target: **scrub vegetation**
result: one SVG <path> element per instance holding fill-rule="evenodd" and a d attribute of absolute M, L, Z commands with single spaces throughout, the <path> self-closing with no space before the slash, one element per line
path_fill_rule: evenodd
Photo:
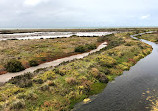
<path fill-rule="evenodd" d="M 108 46 L 100 51 L 96 53 L 91 54 L 88 56 L 81 59 L 63 63 L 56 67 L 48 70 L 47 69 L 43 69 L 36 71 L 33 73 L 29 73 L 19 76 L 12 78 L 10 81 L 0 88 L 0 110 L 27 111 L 67 111 L 73 108 L 75 104 L 87 98 L 91 95 L 97 94 L 103 90 L 108 82 L 112 80 L 117 76 L 121 75 L 124 70 L 129 70 L 129 68 L 142 58 L 149 54 L 152 50 L 151 46 L 148 45 L 137 40 L 133 40 L 129 35 L 134 33 L 129 32 L 127 33 L 121 33 L 109 36 L 103 39 L 108 41 Z M 98 38 L 99 40 L 104 38 Z"/>
<path fill-rule="evenodd" d="M 64 57 L 76 54 L 80 52 L 85 52 L 96 48 L 96 47 L 101 43 L 97 41 L 97 37 L 81 37 L 73 36 L 75 37 L 65 38 L 49 39 L 29 40 L 14 40 L 0 41 L 0 74 L 6 73 L 6 71 L 11 72 L 17 72 L 29 67 L 36 66 L 40 64 L 45 62 L 54 60 L 58 58 Z M 18 63 L 19 68 L 17 68 L 17 65 L 14 65 Z"/>
<path fill-rule="evenodd" d="M 148 40 L 149 41 L 154 42 L 158 44 L 158 32 L 154 32 L 156 33 L 147 34 L 140 36 L 139 36 L 136 38 Z"/>

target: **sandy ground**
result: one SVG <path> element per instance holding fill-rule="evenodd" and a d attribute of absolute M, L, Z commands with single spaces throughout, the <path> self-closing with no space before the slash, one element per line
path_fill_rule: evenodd
<path fill-rule="evenodd" d="M 40 66 L 32 67 L 28 68 L 23 71 L 15 73 L 8 73 L 1 75 L 0 76 L 0 83 L 4 83 L 6 82 L 13 77 L 24 74 L 24 73 L 31 72 L 31 73 L 38 69 L 43 68 L 54 66 L 56 66 L 63 62 L 71 61 L 75 59 L 79 59 L 87 56 L 92 53 L 96 52 L 103 48 L 107 46 L 107 42 L 105 42 L 101 44 L 97 47 L 98 48 L 89 52 L 84 53 L 71 56 L 59 59 L 49 62 L 38 65 Z"/>

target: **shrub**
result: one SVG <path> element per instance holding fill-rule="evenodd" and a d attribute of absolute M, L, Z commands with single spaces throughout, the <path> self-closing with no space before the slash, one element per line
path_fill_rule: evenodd
<path fill-rule="evenodd" d="M 54 82 L 50 81 L 48 83 L 49 86 L 56 86 L 56 84 Z"/>
<path fill-rule="evenodd" d="M 119 64 L 118 67 L 119 68 L 123 70 L 128 70 L 130 68 L 122 64 Z"/>
<path fill-rule="evenodd" d="M 29 64 L 32 68 L 34 66 L 38 66 L 39 65 L 37 61 L 35 60 L 31 60 L 30 62 L 29 60 Z"/>
<path fill-rule="evenodd" d="M 25 94 L 25 99 L 30 100 L 36 100 L 38 98 L 37 94 L 34 93 L 30 91 Z"/>
<path fill-rule="evenodd" d="M 91 74 L 95 77 L 97 77 L 99 74 L 99 70 L 97 68 L 93 68 L 90 70 L 90 74 Z"/>
<path fill-rule="evenodd" d="M 35 79 L 32 81 L 38 84 L 43 84 L 44 82 L 42 79 L 38 78 L 39 79 Z"/>
<path fill-rule="evenodd" d="M 105 36 L 100 36 L 102 37 L 98 37 L 97 42 L 103 42 L 107 39 L 106 38 Z"/>
<path fill-rule="evenodd" d="M 105 50 L 113 48 L 122 44 L 125 43 L 124 39 L 122 38 L 115 37 L 114 35 L 112 36 L 110 36 L 105 39 L 108 41 L 108 46 L 102 49 L 104 49 Z"/>
<path fill-rule="evenodd" d="M 20 61 L 13 59 L 11 60 L 6 64 L 5 65 L 6 70 L 9 72 L 18 72 L 24 70 L 24 68 L 21 63 Z"/>
<path fill-rule="evenodd" d="M 13 110 L 11 109 L 16 110 L 23 109 L 25 107 L 25 103 L 24 100 L 17 100 L 11 104 L 10 109 Z"/>
<path fill-rule="evenodd" d="M 92 50 L 97 48 L 96 44 L 86 44 L 85 46 L 88 50 Z"/>
<path fill-rule="evenodd" d="M 32 82 L 31 78 L 33 77 L 32 73 L 26 73 L 23 75 L 21 75 L 14 77 L 7 82 L 13 84 L 14 84 L 22 88 L 27 87 L 31 87 L 32 86 Z"/>
<path fill-rule="evenodd" d="M 105 67 L 98 67 L 98 70 L 106 75 L 108 75 L 110 73 L 109 68 Z"/>
<path fill-rule="evenodd" d="M 107 35 L 98 37 L 97 42 L 105 42 L 103 41 L 108 40 L 108 38 L 110 38 L 114 36 L 114 34 L 111 34 Z"/>
<path fill-rule="evenodd" d="M 43 58 L 42 56 L 41 61 L 45 61 L 44 62 L 48 60 L 44 57 Z"/>
<path fill-rule="evenodd" d="M 83 46 L 79 46 L 75 48 L 75 52 L 82 52 L 80 53 L 85 52 L 86 52 L 86 48 Z"/>
<path fill-rule="evenodd" d="M 76 78 L 72 77 L 67 77 L 65 80 L 68 84 L 73 85 L 75 85 L 77 83 Z"/>
<path fill-rule="evenodd" d="M 110 69 L 110 75 L 107 75 L 107 77 L 110 77 L 110 78 L 112 77 L 113 78 L 115 75 L 121 75 L 123 71 L 122 69 L 118 69 L 119 67 L 118 68 L 112 68 Z M 112 76 L 110 77 L 110 76 Z M 110 80 L 111 80 L 111 79 Z"/>
<path fill-rule="evenodd" d="M 109 56 L 103 55 L 97 57 L 97 61 L 99 61 L 99 62 L 102 66 L 111 67 L 117 63 L 117 61 L 113 58 Z"/>
<path fill-rule="evenodd" d="M 38 73 L 47 71 L 47 68 L 40 68 L 36 70 L 33 72 L 36 73 L 38 74 Z"/>
<path fill-rule="evenodd" d="M 17 98 L 19 99 L 23 99 L 27 96 L 23 93 L 21 93 L 17 95 Z"/>
<path fill-rule="evenodd" d="M 99 81 L 103 83 L 107 83 L 108 82 L 108 78 L 105 76 L 106 75 L 101 72 L 96 68 L 92 68 L 90 72 L 91 75 L 92 73 L 93 77 L 94 77 L 99 80 Z"/>
<path fill-rule="evenodd" d="M 97 48 L 96 44 L 85 44 L 87 45 L 82 45 L 78 46 L 75 48 L 75 52 L 81 52 L 81 53 L 85 52 L 89 50 L 92 50 Z"/>
<path fill-rule="evenodd" d="M 108 83 L 109 80 L 108 79 L 104 74 L 99 74 L 96 78 L 102 83 Z"/>
<path fill-rule="evenodd" d="M 49 86 L 45 84 L 46 85 L 42 85 L 40 88 L 41 91 L 44 91 L 49 90 Z"/>
<path fill-rule="evenodd" d="M 33 84 L 32 80 L 22 80 L 21 79 L 20 84 L 17 85 L 22 88 L 28 87 L 31 87 L 33 85 L 32 82 Z"/>
<path fill-rule="evenodd" d="M 84 93 L 85 91 L 86 93 L 90 91 L 91 89 L 92 82 L 88 80 L 87 80 L 83 82 L 82 85 L 84 89 Z"/>
<path fill-rule="evenodd" d="M 58 74 L 62 76 L 66 75 L 67 70 L 63 68 L 55 68 L 54 70 L 56 74 Z"/>

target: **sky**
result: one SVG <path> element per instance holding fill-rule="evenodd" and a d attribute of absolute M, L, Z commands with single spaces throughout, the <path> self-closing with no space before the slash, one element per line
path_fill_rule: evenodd
<path fill-rule="evenodd" d="M 0 0 L 0 28 L 94 28 L 115 27 L 154 27 L 158 26 L 158 0 Z"/>

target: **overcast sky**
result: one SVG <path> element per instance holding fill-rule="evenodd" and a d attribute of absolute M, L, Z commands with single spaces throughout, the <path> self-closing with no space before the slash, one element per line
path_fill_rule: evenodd
<path fill-rule="evenodd" d="M 0 28 L 65 28 L 98 27 L 125 27 L 129 26 L 133 27 L 138 26 L 138 27 L 143 26 L 158 26 L 158 0 L 0 0 Z"/>

